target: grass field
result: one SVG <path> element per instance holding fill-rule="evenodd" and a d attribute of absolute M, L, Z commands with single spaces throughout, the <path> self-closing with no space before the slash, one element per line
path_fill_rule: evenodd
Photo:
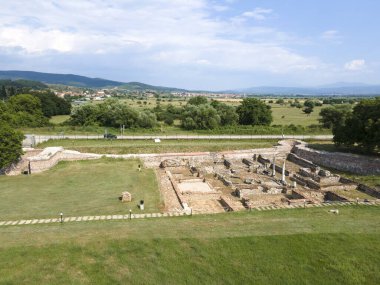
<path fill-rule="evenodd" d="M 127 214 L 130 209 L 137 211 L 137 205 L 140 199 L 145 200 L 145 212 L 158 212 L 162 207 L 154 170 L 148 169 L 138 172 L 137 167 L 140 161 L 132 160 L 100 159 L 101 160 L 70 162 L 61 162 L 55 167 L 45 172 L 28 176 L 0 176 L 0 220 L 9 220 L 27 218 L 46 218 L 56 217 L 61 211 L 66 216 L 93 215 L 118 214 Z M 134 200 L 129 203 L 121 203 L 118 198 L 124 190 L 131 193 Z"/>
<path fill-rule="evenodd" d="M 297 108 L 288 106 L 284 106 L 277 104 L 269 104 L 272 108 L 273 121 L 272 124 L 277 125 L 287 125 L 292 124 L 297 125 L 306 126 L 314 124 L 319 124 L 318 119 L 320 118 L 319 115 L 320 110 L 327 106 L 321 107 L 314 107 L 314 111 L 309 115 L 307 115 L 301 111 L 303 110 Z"/>
<path fill-rule="evenodd" d="M 64 122 L 70 118 L 70 116 L 68 115 L 58 115 L 56 116 L 52 116 L 54 117 L 50 118 L 49 122 L 56 125 L 60 124 Z"/>
<path fill-rule="evenodd" d="M 330 214 L 326 208 L 320 208 L 234 213 L 176 218 L 167 218 L 142 220 L 103 222 L 92 222 L 6 227 L 0 228 L 0 283 L 5 284 L 267 284 L 379 284 L 380 245 L 378 241 L 380 237 L 380 207 L 365 206 L 340 207 L 340 215 Z"/>
<path fill-rule="evenodd" d="M 50 146 L 62 146 L 65 148 L 82 152 L 86 152 L 104 154 L 117 154 L 140 153 L 156 153 L 179 152 L 189 152 L 208 151 L 213 152 L 233 150 L 271 147 L 277 144 L 277 140 L 162 140 L 161 143 L 154 143 L 153 140 L 106 140 L 102 139 L 84 140 L 73 140 L 66 139 L 62 140 L 50 140 L 40 144 L 36 147 L 42 148 Z"/>

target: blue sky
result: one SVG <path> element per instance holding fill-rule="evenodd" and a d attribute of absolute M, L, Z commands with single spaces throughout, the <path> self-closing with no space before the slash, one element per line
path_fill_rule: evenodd
<path fill-rule="evenodd" d="M 380 38 L 378 29 L 380 25 L 380 1 L 374 0 L 223 0 L 219 1 L 205 0 L 140 0 L 84 1 L 80 0 L 48 1 L 0 0 L 0 70 L 29 70 L 59 73 L 71 73 L 94 77 L 99 77 L 127 82 L 136 81 L 157 85 L 208 90 L 219 90 L 260 86 L 316 86 L 338 82 L 360 82 L 370 84 L 379 84 L 380 60 Z"/>

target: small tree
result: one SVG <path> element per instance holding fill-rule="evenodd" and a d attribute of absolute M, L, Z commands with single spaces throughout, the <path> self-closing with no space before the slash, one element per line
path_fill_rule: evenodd
<path fill-rule="evenodd" d="M 309 99 L 304 102 L 304 107 L 303 112 L 308 115 L 310 115 L 311 112 L 312 114 L 315 104 L 315 102 Z"/>
<path fill-rule="evenodd" d="M 284 105 L 285 103 L 284 99 L 281 98 L 276 100 L 276 104 Z"/>
<path fill-rule="evenodd" d="M 207 98 L 203 96 L 195 96 L 197 97 L 193 97 L 189 99 L 188 104 L 193 105 L 198 105 L 207 104 Z"/>

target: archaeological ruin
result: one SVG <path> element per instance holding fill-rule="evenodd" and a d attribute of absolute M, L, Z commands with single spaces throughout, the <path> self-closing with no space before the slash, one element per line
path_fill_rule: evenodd
<path fill-rule="evenodd" d="M 353 202 L 364 195 L 368 199 L 375 200 L 380 198 L 380 189 L 368 187 L 336 174 L 308 159 L 318 156 L 318 161 L 338 169 L 340 157 L 327 153 L 310 150 L 303 141 L 284 141 L 271 148 L 213 153 L 208 152 L 190 153 L 141 154 L 117 155 L 103 155 L 107 157 L 122 158 L 137 158 L 141 160 L 146 168 L 154 168 L 158 178 L 160 191 L 164 200 L 166 212 L 184 212 L 190 214 L 248 210 L 264 206 L 295 205 L 316 205 L 332 201 Z M 19 164 L 9 171 L 8 175 L 15 175 L 27 171 L 34 173 L 43 171 L 53 166 L 61 160 L 97 159 L 103 156 L 96 154 L 85 154 L 67 150 L 57 147 L 38 151 L 34 150 L 27 152 Z M 346 153 L 344 167 L 354 171 L 356 167 L 359 174 L 368 169 L 368 173 L 380 173 L 380 158 L 362 159 L 355 155 L 353 165 L 350 165 Z M 123 200 L 127 201 L 130 197 L 123 192 Z"/>

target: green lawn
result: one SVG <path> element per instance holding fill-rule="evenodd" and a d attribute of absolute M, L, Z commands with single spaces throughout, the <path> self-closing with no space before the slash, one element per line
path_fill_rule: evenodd
<path fill-rule="evenodd" d="M 339 216 L 329 213 L 327 208 L 320 208 L 234 213 L 186 217 L 104 222 L 92 222 L 6 227 L 0 228 L 0 283 L 5 284 L 267 284 L 379 284 L 380 278 L 378 267 L 380 260 L 380 223 L 379 219 L 380 207 L 366 206 L 341 207 Z"/>
<path fill-rule="evenodd" d="M 129 210 L 138 211 L 137 204 L 141 199 L 145 200 L 145 212 L 158 212 L 161 206 L 160 197 L 154 171 L 150 169 L 145 169 L 141 172 L 137 171 L 139 161 L 133 160 L 99 159 L 101 160 L 70 162 L 61 162 L 55 167 L 45 172 L 28 176 L 16 176 L 10 177 L 0 176 L 0 220 L 7 220 L 29 218 L 56 217 L 61 211 L 66 216 L 115 214 L 127 214 Z M 129 191 L 134 199 L 128 203 L 121 203 L 118 199 L 122 191 Z"/>
<path fill-rule="evenodd" d="M 50 146 L 62 146 L 67 149 L 76 150 L 82 152 L 106 154 L 150 153 L 184 152 L 188 152 L 209 151 L 214 152 L 245 149 L 262 148 L 271 147 L 277 144 L 277 140 L 162 140 L 161 143 L 156 143 L 152 140 L 106 140 L 102 139 L 80 140 L 75 140 L 65 139 L 63 140 L 50 140 L 40 144 L 36 147 L 42 148 Z"/>

